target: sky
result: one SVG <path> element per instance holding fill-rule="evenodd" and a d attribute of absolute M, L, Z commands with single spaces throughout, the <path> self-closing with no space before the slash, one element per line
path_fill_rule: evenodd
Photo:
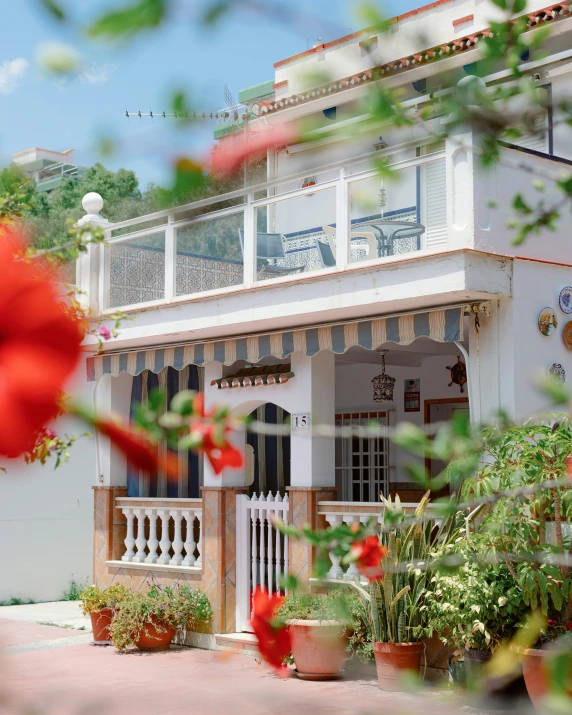
<path fill-rule="evenodd" d="M 213 122 L 183 130 L 173 120 L 125 118 L 123 112 L 169 111 L 169 98 L 175 90 L 184 90 L 198 111 L 215 111 L 225 106 L 224 89 L 225 83 L 236 98 L 239 90 L 273 78 L 273 63 L 309 48 L 319 37 L 326 42 L 362 28 L 353 0 L 286 0 L 290 7 L 301 11 L 294 27 L 278 21 L 272 9 L 273 0 L 265 0 L 260 4 L 269 9 L 263 16 L 251 11 L 234 11 L 213 29 L 206 29 L 197 22 L 197 8 L 204 4 L 204 0 L 172 0 L 173 11 L 165 27 L 142 36 L 133 42 L 119 46 L 86 39 L 83 29 L 87 21 L 107 9 L 125 4 L 128 0 L 59 0 L 69 11 L 71 23 L 63 25 L 52 19 L 37 0 L 3 0 L 3 21 L 0 26 L 0 163 L 9 164 L 12 153 L 34 146 L 60 151 L 74 148 L 74 162 L 88 166 L 99 160 L 113 171 L 122 166 L 135 171 L 143 189 L 150 183 L 169 183 L 171 161 L 179 155 L 203 155 L 212 141 Z M 38 60 L 48 43 L 65 43 L 81 54 L 81 70 L 72 78 L 55 78 L 47 74 Z M 380 0 L 379 6 L 388 18 L 425 4 L 420 0 Z M 102 136 L 113 140 L 116 150 L 113 155 L 102 158 L 99 149 Z"/>

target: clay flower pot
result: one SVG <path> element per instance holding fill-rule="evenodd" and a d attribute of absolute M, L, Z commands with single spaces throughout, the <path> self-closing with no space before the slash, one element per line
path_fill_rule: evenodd
<path fill-rule="evenodd" d="M 135 644 L 141 650 L 150 651 L 169 650 L 171 642 L 175 636 L 177 631 L 174 627 L 159 624 L 154 621 L 146 624 L 145 628 L 139 637 Z"/>
<path fill-rule="evenodd" d="M 411 674 L 418 676 L 421 663 L 421 657 L 423 650 L 423 643 L 396 643 L 372 642 L 379 685 L 382 689 L 388 691 L 397 691 L 401 690 L 400 680 L 404 675 Z"/>
<path fill-rule="evenodd" d="M 292 643 L 292 652 L 296 667 L 296 672 L 298 677 L 305 680 L 328 680 L 338 678 L 347 658 L 344 639 L 345 627 L 341 622 L 313 620 L 292 619 L 287 621 Z"/>
<path fill-rule="evenodd" d="M 544 649 L 525 649 L 514 647 L 510 649 L 517 652 L 522 668 L 525 682 L 528 694 L 535 708 L 539 713 L 543 712 L 544 700 L 549 693 L 550 685 L 550 678 L 549 667 L 546 660 L 559 652 L 558 650 Z M 569 678 L 572 679 L 572 664 L 570 668 Z M 568 695 L 572 698 L 572 689 L 568 689 Z"/>
<path fill-rule="evenodd" d="M 113 609 L 109 608 L 104 608 L 97 611 L 91 612 L 90 615 L 92 626 L 94 645 L 111 645 L 112 643 L 109 628 L 113 615 Z"/>

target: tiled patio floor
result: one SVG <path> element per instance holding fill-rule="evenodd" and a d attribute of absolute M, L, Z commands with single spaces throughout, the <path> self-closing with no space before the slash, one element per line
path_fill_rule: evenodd
<path fill-rule="evenodd" d="M 204 715 L 211 714 L 231 715 L 272 713 L 294 715 L 299 714 L 382 713 L 386 715 L 417 715 L 423 713 L 443 715 L 478 712 L 455 701 L 452 695 L 425 691 L 418 695 L 385 693 L 380 690 L 370 670 L 353 678 L 334 682 L 302 682 L 295 677 L 280 679 L 252 657 L 192 649 L 175 649 L 161 653 L 144 653 L 137 651 L 120 654 L 112 647 L 99 647 L 86 642 L 91 634 L 85 632 L 0 619 L 0 637 L 4 646 L 0 651 L 0 714 L 5 715 L 69 715 L 93 715 L 97 713 L 108 715 Z"/>

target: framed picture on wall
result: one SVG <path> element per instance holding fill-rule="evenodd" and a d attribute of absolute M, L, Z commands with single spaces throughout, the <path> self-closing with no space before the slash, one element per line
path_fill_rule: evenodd
<path fill-rule="evenodd" d="M 405 379 L 404 384 L 404 412 L 420 412 L 420 379 Z"/>

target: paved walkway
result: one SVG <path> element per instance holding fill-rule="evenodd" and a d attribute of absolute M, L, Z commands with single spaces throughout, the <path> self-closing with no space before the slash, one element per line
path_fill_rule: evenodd
<path fill-rule="evenodd" d="M 82 630 L 91 631 L 91 621 L 89 617 L 82 615 L 79 601 L 60 601 L 58 602 L 40 603 L 0 607 L 0 619 L 7 619 L 35 623 L 54 625 Z"/>
<path fill-rule="evenodd" d="M 364 714 L 405 715 L 455 715 L 480 712 L 457 702 L 452 694 L 426 690 L 421 694 L 384 693 L 379 688 L 372 669 L 367 668 L 350 673 L 350 677 L 336 682 L 303 682 L 294 677 L 280 679 L 253 657 L 177 647 L 163 653 L 145 653 L 135 650 L 120 654 L 115 648 L 92 645 L 90 632 L 33 623 L 31 612 L 17 611 L 31 606 L 0 608 L 0 715 L 83 715 L 104 713 L 108 715 L 239 715 L 243 714 L 312 715 Z M 76 615 L 57 604 L 37 604 L 45 608 L 34 612 L 50 619 L 60 617 L 62 623 Z"/>

